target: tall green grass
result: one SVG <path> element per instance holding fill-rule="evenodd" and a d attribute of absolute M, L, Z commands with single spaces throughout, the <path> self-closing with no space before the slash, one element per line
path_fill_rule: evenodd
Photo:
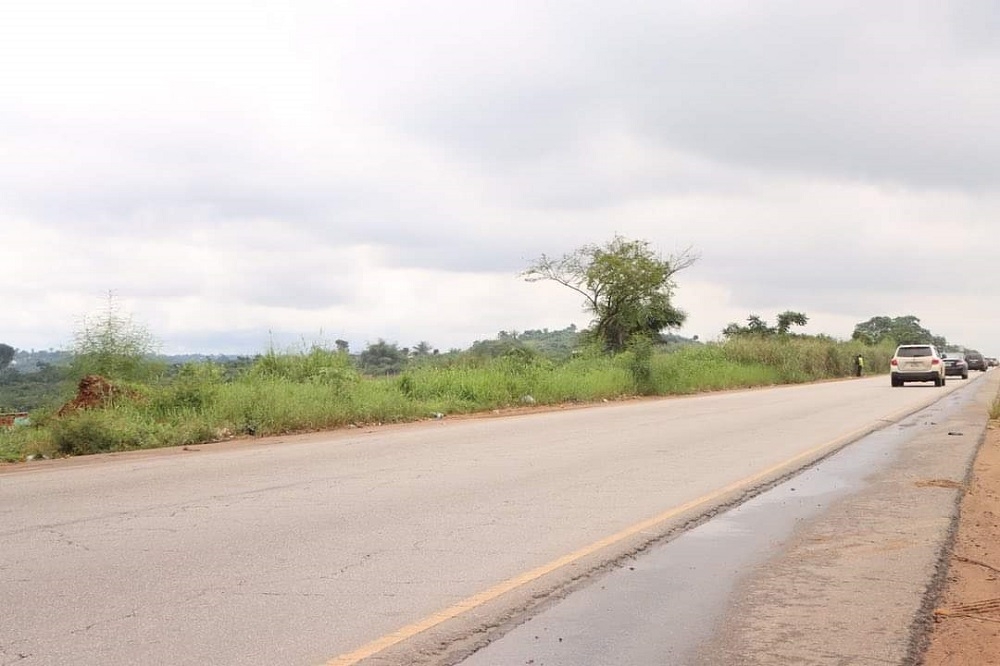
<path fill-rule="evenodd" d="M 462 414 L 516 406 L 595 402 L 645 395 L 673 395 L 838 378 L 853 375 L 855 355 L 865 355 L 867 373 L 886 373 L 893 349 L 819 339 L 734 339 L 724 343 L 686 346 L 668 353 L 640 344 L 615 357 L 588 351 L 558 363 L 523 349 L 493 360 L 470 356 L 444 363 L 425 362 L 415 365 L 398 377 L 362 378 L 346 354 L 318 348 L 282 355 L 271 350 L 240 375 L 228 378 L 221 368 L 208 363 L 186 366 L 170 378 L 144 385 L 132 385 L 127 396 L 104 408 L 57 417 L 50 413 L 32 414 L 33 426 L 0 431 L 0 460 L 18 460 L 35 453 L 58 456 L 192 444 L 238 436 L 261 436 L 338 428 L 352 424 L 406 422 L 443 414 Z"/>
<path fill-rule="evenodd" d="M 870 347 L 855 341 L 843 343 L 814 338 L 781 340 L 745 337 L 731 340 L 720 346 L 728 359 L 742 363 L 760 364 L 778 371 L 782 382 L 790 383 L 848 376 L 854 373 L 856 355 L 864 356 L 865 361 L 865 371 L 868 375 L 889 373 L 889 362 L 896 347 L 888 345 Z"/>

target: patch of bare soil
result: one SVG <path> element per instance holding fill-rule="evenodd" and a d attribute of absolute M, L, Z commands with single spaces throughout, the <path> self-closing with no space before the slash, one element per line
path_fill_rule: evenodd
<path fill-rule="evenodd" d="M 975 462 L 973 479 L 962 502 L 960 520 L 955 543 L 950 557 L 947 581 L 939 607 L 935 611 L 935 622 L 923 663 L 927 666 L 1000 666 L 1000 429 L 994 423 L 987 432 L 986 439 Z"/>
<path fill-rule="evenodd" d="M 105 406 L 115 397 L 130 394 L 99 375 L 87 375 L 79 381 L 76 395 L 74 399 L 62 406 L 57 413 L 58 416 L 64 416 L 80 410 L 98 408 Z"/>

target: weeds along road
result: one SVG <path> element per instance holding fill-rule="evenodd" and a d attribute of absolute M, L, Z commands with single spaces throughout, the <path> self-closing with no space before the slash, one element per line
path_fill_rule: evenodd
<path fill-rule="evenodd" d="M 411 663 L 437 660 L 433 647 L 448 639 L 466 637 L 508 618 L 575 579 L 578 586 L 592 571 L 788 473 L 967 384 L 992 379 L 978 375 L 968 382 L 890 388 L 886 377 L 626 403 L 497 418 L 450 420 L 250 442 L 0 467 L 0 665 L 287 664 Z"/>

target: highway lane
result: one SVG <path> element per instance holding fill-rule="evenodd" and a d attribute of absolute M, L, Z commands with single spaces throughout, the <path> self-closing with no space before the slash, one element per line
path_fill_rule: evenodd
<path fill-rule="evenodd" d="M 893 390 L 884 376 L 858 380 L 627 403 L 499 418 L 431 421 L 417 425 L 337 432 L 271 441 L 51 462 L 0 470 L 0 664 L 349 664 L 364 659 L 413 661 L 413 645 L 425 649 L 442 636 L 462 635 L 505 616 L 534 597 L 646 543 L 740 495 L 744 485 L 759 485 L 804 465 L 849 440 L 930 403 L 964 383 L 952 381 L 945 389 L 916 385 Z"/>
<path fill-rule="evenodd" d="M 865 437 L 759 495 L 594 577 L 586 586 L 549 605 L 519 625 L 495 632 L 488 644 L 460 663 L 464 666 L 535 664 L 550 666 L 596 666 L 630 664 L 682 666 L 769 665 L 915 664 L 933 616 L 934 594 L 943 577 L 962 486 L 986 432 L 989 406 L 997 394 L 1000 372 L 986 380 L 974 382 L 933 405 Z"/>

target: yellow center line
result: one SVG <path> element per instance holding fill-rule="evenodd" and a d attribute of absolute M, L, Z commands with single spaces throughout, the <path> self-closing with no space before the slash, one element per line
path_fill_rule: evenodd
<path fill-rule="evenodd" d="M 898 414 L 891 416 L 815 447 L 762 471 L 652 517 L 543 565 L 502 582 L 415 622 L 383 636 L 357 649 L 328 660 L 323 666 L 351 666 L 471 610 L 490 602 L 505 594 L 537 580 L 561 568 L 574 563 L 603 549 L 633 537 L 668 520 L 740 490 L 750 488 L 775 477 L 783 470 L 791 468 L 804 459 L 818 457 L 821 452 L 842 446 L 876 430 L 887 421 L 894 422 L 914 412 L 914 408 L 909 408 Z"/>

